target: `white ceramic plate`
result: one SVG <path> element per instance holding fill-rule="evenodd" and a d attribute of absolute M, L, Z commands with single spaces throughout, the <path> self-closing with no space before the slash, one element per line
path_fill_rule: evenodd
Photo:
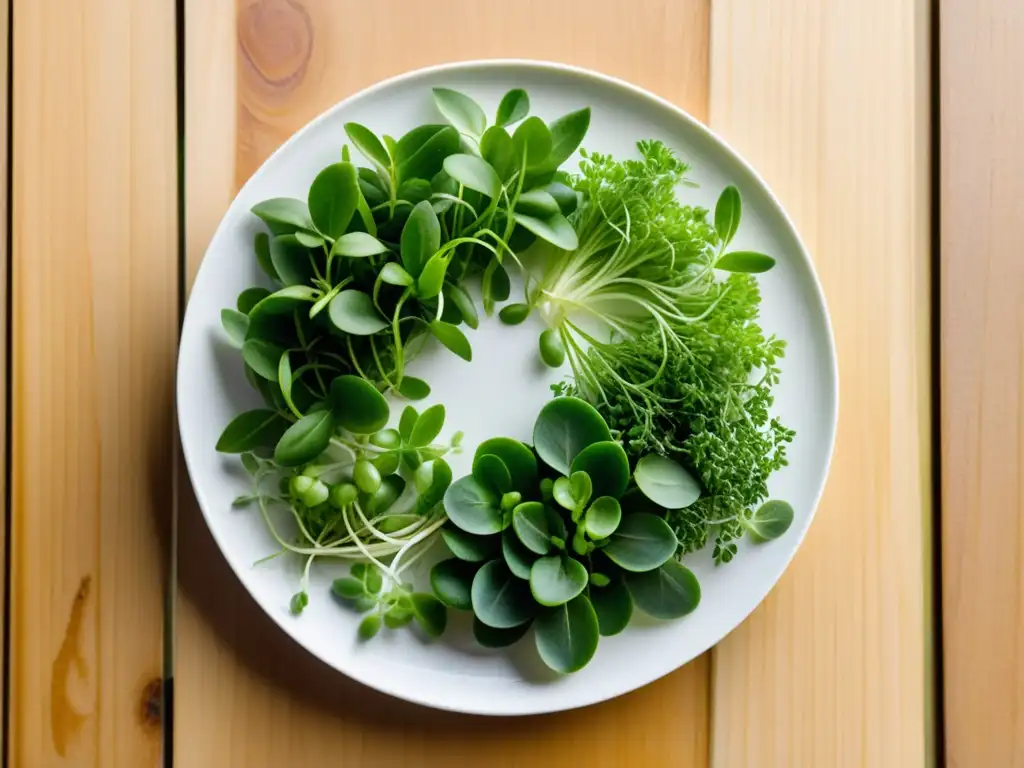
<path fill-rule="evenodd" d="M 504 715 L 550 712 L 590 704 L 628 692 L 677 669 L 722 639 L 759 604 L 781 575 L 805 535 L 823 487 L 832 450 L 837 412 L 837 371 L 826 305 L 809 257 L 782 207 L 755 172 L 726 144 L 676 107 L 629 84 L 579 69 L 541 63 L 490 60 L 420 70 L 379 84 L 338 104 L 293 136 L 254 174 L 230 207 L 209 247 L 191 293 L 183 328 L 178 373 L 178 403 L 182 444 L 196 495 L 210 530 L 232 568 L 259 605 L 302 646 L 339 671 L 373 688 L 420 704 L 469 713 Z M 687 201 L 712 208 L 721 189 L 730 182 L 739 188 L 745 209 L 735 246 L 775 255 L 778 266 L 762 277 L 764 328 L 789 342 L 774 412 L 798 434 L 789 452 L 790 464 L 770 480 L 771 497 L 789 500 L 795 511 L 795 523 L 783 538 L 760 547 L 744 545 L 732 564 L 715 568 L 708 550 L 684 558 L 701 582 L 703 598 L 698 610 L 681 620 L 664 623 L 636 618 L 624 634 L 602 639 L 595 658 L 583 671 L 561 678 L 542 672 L 530 636 L 505 653 L 476 648 L 464 621 L 454 617 L 444 638 L 429 644 L 411 630 L 384 632 L 369 644 L 356 641 L 357 615 L 339 606 L 329 593 L 330 581 L 348 570 L 342 563 L 318 563 L 313 572 L 309 605 L 299 618 L 289 614 L 289 599 L 298 586 L 299 562 L 283 557 L 255 567 L 254 562 L 277 549 L 255 510 L 231 508 L 231 500 L 249 488 L 236 457 L 224 457 L 213 450 L 219 434 L 234 415 L 260 403 L 243 376 L 239 353 L 227 345 L 218 317 L 242 289 L 261 281 L 251 248 L 260 224 L 248 209 L 259 200 L 279 196 L 305 197 L 309 184 L 322 167 L 337 160 L 348 120 L 397 136 L 423 122 L 442 122 L 433 106 L 430 88 L 452 87 L 473 96 L 491 116 L 504 92 L 517 86 L 528 90 L 532 112 L 548 120 L 589 104 L 594 114 L 584 147 L 621 157 L 634 156 L 637 139 L 660 138 L 690 162 L 700 188 L 681 191 Z M 467 452 L 451 461 L 456 478 L 465 474 L 476 443 L 501 434 L 529 441 L 535 416 L 550 396 L 548 385 L 562 375 L 536 365 L 537 325 L 502 326 L 494 316 L 470 333 L 475 361 L 465 364 L 444 350 L 425 350 L 409 371 L 430 381 L 433 391 L 427 403 L 442 402 L 449 412 L 444 437 L 461 428 Z"/>

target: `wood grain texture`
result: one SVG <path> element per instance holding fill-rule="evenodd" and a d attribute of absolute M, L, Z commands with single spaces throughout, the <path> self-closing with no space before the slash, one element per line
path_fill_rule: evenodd
<path fill-rule="evenodd" d="M 940 7 L 941 55 L 940 83 L 941 314 L 942 555 L 946 748 L 949 767 L 1024 766 L 1024 427 L 1024 147 L 1024 48 L 1024 4 L 994 0 L 941 0 Z"/>
<path fill-rule="evenodd" d="M 233 192 L 284 139 L 328 106 L 375 81 L 406 70 L 450 60 L 508 56 L 559 60 L 594 68 L 637 82 L 704 118 L 707 112 L 708 0 L 529 0 L 497 9 L 491 3 L 457 0 L 438 8 L 394 0 L 370 4 L 322 0 L 222 0 L 187 4 L 186 222 L 190 276 Z M 505 720 L 462 717 L 427 711 L 376 694 L 323 667 L 285 637 L 246 595 L 215 548 L 183 480 L 179 516 L 179 599 L 177 619 L 175 761 L 192 767 L 306 765 L 327 761 L 344 766 L 399 765 L 404 767 L 475 764 L 485 758 L 488 766 L 524 766 L 572 759 L 586 750 L 588 766 L 707 766 L 708 656 L 633 695 L 587 710 L 546 717 Z M 647 30 L 644 35 L 622 35 L 630 27 Z M 224 54 L 238 55 L 234 68 Z"/>
<path fill-rule="evenodd" d="M 0 5 L 0 180 L 0 238 L 0 308 L 0 354 L 4 374 L 0 379 L 0 466 L 3 470 L 0 474 L 0 497 L 3 501 L 5 518 L 0 527 L 0 615 L 6 616 L 6 568 L 9 555 L 5 517 L 11 513 L 7 503 L 7 437 L 10 424 L 7 399 L 8 389 L 8 344 L 9 290 L 8 279 L 9 271 L 8 226 L 9 186 L 7 182 L 9 166 L 8 121 L 10 104 L 8 83 L 10 6 L 8 0 L 1 0 Z M 5 690 L 8 680 L 6 656 L 0 662 L 0 690 Z M 0 756 L 7 754 L 4 734 L 0 731 Z"/>
<path fill-rule="evenodd" d="M 171 509 L 172 388 L 178 311 L 177 291 L 174 3 L 169 0 L 14 0 L 12 247 L 13 269 L 13 393 L 12 490 L 9 765 L 30 768 L 65 765 L 138 768 L 160 764 L 160 694 L 165 532 Z"/>
<path fill-rule="evenodd" d="M 861 766 L 904 768 L 925 765 L 934 759 L 931 707 L 930 466 L 928 7 L 926 0 L 863 0 L 856 2 L 717 0 L 712 5 L 711 122 L 764 176 L 793 217 L 814 258 L 830 304 L 839 356 L 841 401 L 838 437 L 827 491 L 802 549 L 767 601 L 713 651 L 712 763 L 717 768 L 781 768 Z"/>

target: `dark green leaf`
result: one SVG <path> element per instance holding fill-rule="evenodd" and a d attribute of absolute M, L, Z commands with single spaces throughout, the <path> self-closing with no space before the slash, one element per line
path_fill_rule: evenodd
<path fill-rule="evenodd" d="M 570 601 L 555 608 L 541 609 L 534 623 L 536 644 L 541 657 L 547 666 L 560 673 L 571 673 L 583 668 L 592 658 L 596 651 L 599 639 L 599 628 L 596 613 L 586 596 L 580 595 Z"/>
<path fill-rule="evenodd" d="M 489 454 L 483 454 L 475 457 L 472 467 L 472 475 L 477 481 L 497 496 L 501 496 L 511 490 L 511 479 L 509 471 L 502 459 L 497 456 Z"/>
<path fill-rule="evenodd" d="M 496 629 L 516 627 L 532 618 L 536 610 L 536 605 L 530 593 L 528 583 L 515 577 L 505 564 L 499 560 L 493 560 L 483 566 L 475 575 L 471 589 L 471 597 L 474 614 L 485 624 Z"/>
<path fill-rule="evenodd" d="M 222 325 L 232 345 L 237 348 L 241 348 L 244 342 L 248 328 L 249 320 L 247 315 L 239 311 L 228 309 L 221 309 L 221 316 Z"/>
<path fill-rule="evenodd" d="M 501 189 L 501 181 L 495 169 L 483 158 L 465 154 L 455 154 L 447 157 L 444 162 L 444 170 L 454 180 L 465 187 L 478 192 L 491 198 L 497 197 Z"/>
<path fill-rule="evenodd" d="M 409 405 L 404 408 L 400 416 L 399 431 L 401 438 L 407 442 L 410 438 L 413 430 L 418 419 L 418 412 L 413 406 Z"/>
<path fill-rule="evenodd" d="M 556 554 L 538 559 L 531 568 L 530 577 L 531 594 L 539 604 L 550 607 L 562 605 L 583 592 L 588 583 L 588 575 L 583 563 L 564 554 Z"/>
<path fill-rule="evenodd" d="M 657 568 L 672 557 L 678 545 L 676 537 L 664 519 L 648 513 L 633 513 L 624 516 L 615 533 L 607 540 L 607 544 L 601 551 L 624 570 L 634 572 L 644 572 Z"/>
<path fill-rule="evenodd" d="M 496 649 L 510 646 L 522 638 L 533 623 L 528 621 L 515 627 L 504 629 L 491 628 L 474 616 L 473 625 L 473 633 L 476 640 L 482 647 Z"/>
<path fill-rule="evenodd" d="M 539 502 L 525 502 L 520 504 L 514 509 L 512 523 L 516 535 L 526 548 L 539 555 L 544 555 L 551 551 L 550 531 L 548 524 L 548 515 L 543 504 Z"/>
<path fill-rule="evenodd" d="M 468 339 L 456 326 L 440 321 L 434 321 L 429 324 L 430 333 L 444 346 L 461 358 L 467 361 L 472 361 L 472 351 Z"/>
<path fill-rule="evenodd" d="M 496 119 L 497 126 L 505 126 L 517 122 L 527 116 L 530 106 L 528 94 L 524 89 L 512 89 L 504 95 L 497 110 Z"/>
<path fill-rule="evenodd" d="M 381 315 L 374 305 L 371 297 L 367 294 L 357 290 L 345 290 L 338 294 L 330 303 L 328 313 L 333 325 L 340 330 L 353 335 L 371 335 L 380 331 L 389 326 L 388 320 Z"/>
<path fill-rule="evenodd" d="M 289 422 L 273 410 L 257 409 L 245 412 L 237 416 L 229 423 L 220 436 L 216 445 L 216 450 L 223 453 L 241 453 L 262 448 L 273 448 L 288 428 Z"/>
<path fill-rule="evenodd" d="M 444 604 L 432 595 L 424 593 L 414 593 L 411 597 L 413 615 L 420 628 L 430 637 L 435 638 L 440 636 L 444 631 L 447 625 L 447 612 Z"/>
<path fill-rule="evenodd" d="M 481 107 L 471 98 L 457 91 L 445 88 L 433 88 L 434 101 L 442 115 L 459 131 L 478 138 L 484 131 L 486 127 L 486 117 Z"/>
<path fill-rule="evenodd" d="M 308 201 L 310 217 L 320 233 L 336 239 L 345 233 L 356 210 L 359 194 L 356 167 L 351 162 L 340 162 L 328 166 L 321 171 L 314 180 L 309 190 Z"/>
<path fill-rule="evenodd" d="M 626 490 L 630 478 L 629 461 L 620 443 L 609 441 L 588 445 L 573 459 L 571 467 L 572 472 L 585 471 L 592 479 L 594 495 L 620 498 Z"/>
<path fill-rule="evenodd" d="M 286 285 L 305 285 L 315 276 L 309 250 L 299 242 L 294 233 L 276 236 L 270 243 L 271 261 L 280 280 Z"/>
<path fill-rule="evenodd" d="M 725 254 L 714 264 L 715 268 L 731 272 L 746 273 L 764 273 L 773 268 L 776 260 L 767 255 L 752 251 L 734 251 Z"/>
<path fill-rule="evenodd" d="M 358 635 L 360 640 L 365 641 L 370 640 L 378 634 L 381 627 L 381 620 L 378 614 L 370 614 L 362 620 L 358 628 Z"/>
<path fill-rule="evenodd" d="M 479 445 L 474 455 L 474 462 L 484 455 L 491 454 L 500 458 L 507 468 L 510 474 L 512 483 L 512 489 L 520 492 L 527 498 L 535 497 L 538 473 L 537 463 L 532 451 L 520 442 L 512 439 L 499 437 L 486 440 Z"/>
<path fill-rule="evenodd" d="M 534 447 L 541 459 L 552 468 L 565 475 L 569 474 L 572 461 L 584 448 L 597 442 L 610 441 L 611 437 L 607 424 L 596 410 L 585 401 L 572 397 L 558 397 L 544 406 L 538 416 L 534 429 Z"/>
<path fill-rule="evenodd" d="M 266 232 L 260 232 L 255 235 L 254 246 L 257 263 L 267 276 L 276 281 L 281 281 L 273 265 L 269 246 L 270 238 Z"/>
<path fill-rule="evenodd" d="M 383 253 L 387 251 L 387 247 L 373 236 L 363 232 L 353 232 L 343 235 L 336 240 L 332 248 L 332 253 L 343 256 L 352 257 L 366 257 Z"/>
<path fill-rule="evenodd" d="M 432 195 L 432 189 L 431 185 L 427 180 L 419 178 L 414 178 L 403 181 L 398 190 L 398 198 L 408 202 L 415 206 L 419 203 L 430 199 Z"/>
<path fill-rule="evenodd" d="M 779 500 L 772 500 L 763 504 L 747 522 L 746 526 L 753 540 L 757 543 L 762 543 L 779 538 L 790 528 L 794 518 L 793 508 L 786 502 Z"/>
<path fill-rule="evenodd" d="M 365 594 L 366 592 L 363 582 L 354 578 L 348 577 L 335 579 L 332 583 L 332 592 L 343 599 L 353 600 Z"/>
<path fill-rule="evenodd" d="M 451 126 L 437 125 L 424 125 L 413 129 L 403 136 L 391 152 L 396 162 L 399 181 L 411 178 L 432 178 L 442 167 L 444 158 L 459 151 L 460 147 L 459 132 Z"/>
<path fill-rule="evenodd" d="M 436 298 L 441 291 L 448 266 L 454 254 L 454 250 L 447 253 L 436 253 L 428 260 L 416 282 L 416 293 L 419 298 L 425 300 Z"/>
<path fill-rule="evenodd" d="M 236 302 L 236 307 L 238 311 L 246 315 L 261 301 L 272 293 L 270 291 L 260 286 L 245 289 L 239 295 Z"/>
<path fill-rule="evenodd" d="M 430 583 L 434 593 L 441 601 L 450 607 L 461 610 L 472 610 L 471 587 L 477 568 L 475 564 L 458 559 L 449 559 L 437 563 L 430 572 Z"/>
<path fill-rule="evenodd" d="M 539 338 L 539 350 L 542 361 L 548 366 L 554 368 L 558 368 L 564 363 L 566 352 L 560 337 L 555 329 L 544 329 Z"/>
<path fill-rule="evenodd" d="M 402 231 L 401 238 L 401 257 L 404 268 L 414 279 L 419 276 L 427 262 L 440 247 L 441 233 L 439 221 L 429 203 L 425 201 L 417 204 L 413 209 Z"/>
<path fill-rule="evenodd" d="M 526 166 L 529 167 L 539 165 L 548 157 L 552 149 L 552 136 L 550 130 L 540 118 L 535 116 L 528 118 L 518 126 L 512 137 L 516 168 L 521 167 L 525 156 Z"/>
<path fill-rule="evenodd" d="M 406 375 L 403 378 L 401 383 L 398 388 L 399 393 L 404 397 L 411 400 L 422 400 L 429 396 L 431 390 L 428 384 L 424 380 L 414 377 Z"/>
<path fill-rule="evenodd" d="M 549 129 L 552 143 L 551 150 L 544 163 L 544 170 L 549 171 L 554 171 L 574 153 L 581 143 L 589 128 L 591 112 L 588 107 L 563 116 L 552 122 Z"/>
<path fill-rule="evenodd" d="M 357 123 L 350 122 L 345 124 L 344 128 L 350 140 L 367 159 L 385 169 L 390 166 L 390 158 L 384 146 L 375 134 L 367 128 Z"/>
<path fill-rule="evenodd" d="M 406 481 L 400 476 L 396 474 L 390 474 L 382 478 L 381 483 L 371 496 L 361 502 L 365 513 L 371 517 L 385 514 L 401 496 L 406 486 Z"/>
<path fill-rule="evenodd" d="M 586 530 L 591 539 L 597 540 L 604 539 L 612 535 L 620 524 L 622 514 L 620 504 L 616 499 L 609 496 L 599 496 L 591 505 L 586 512 L 585 521 Z"/>
<path fill-rule="evenodd" d="M 516 203 L 515 209 L 517 213 L 541 219 L 547 219 L 556 215 L 560 215 L 561 211 L 558 203 L 550 193 L 542 189 L 535 189 L 521 194 Z"/>
<path fill-rule="evenodd" d="M 525 547 L 512 529 L 506 529 L 501 535 L 501 551 L 505 562 L 513 574 L 518 578 L 525 580 L 529 580 L 531 567 L 538 556 Z"/>
<path fill-rule="evenodd" d="M 642 573 L 629 573 L 625 575 L 626 584 L 636 606 L 652 617 L 662 619 L 676 619 L 691 613 L 699 604 L 701 597 L 701 590 L 698 580 L 692 572 L 673 558 L 657 569 Z"/>
<path fill-rule="evenodd" d="M 507 325 L 517 325 L 523 322 L 529 315 L 531 311 L 531 307 L 527 304 L 521 303 L 508 304 L 500 310 L 499 315 L 500 320 Z"/>
<path fill-rule="evenodd" d="M 375 526 L 378 530 L 386 534 L 392 534 L 397 533 L 418 523 L 422 522 L 420 516 L 410 513 L 397 513 L 385 515 Z M 385 477 L 381 487 L 384 488 L 390 477 Z M 381 489 L 379 489 L 375 496 L 381 493 Z"/>
<path fill-rule="evenodd" d="M 430 484 L 424 489 L 420 488 L 414 509 L 415 513 L 421 516 L 425 516 L 431 513 L 443 500 L 452 480 L 452 472 L 450 467 L 442 458 L 435 458 L 417 468 L 417 472 L 428 466 L 430 467 Z"/>
<path fill-rule="evenodd" d="M 456 527 L 446 526 L 441 531 L 442 539 L 451 551 L 458 559 L 473 563 L 477 563 L 492 559 L 498 555 L 499 541 L 496 536 L 479 536 L 467 533 Z"/>
<path fill-rule="evenodd" d="M 242 346 L 242 356 L 248 366 L 259 375 L 268 380 L 277 382 L 278 378 L 278 367 L 281 356 L 284 350 L 276 345 L 261 339 L 247 339 Z"/>
<path fill-rule="evenodd" d="M 293 595 L 290 604 L 290 610 L 293 615 L 300 615 L 308 604 L 308 595 L 305 591 L 301 591 Z"/>
<path fill-rule="evenodd" d="M 521 213 L 517 210 L 513 215 L 515 222 L 544 240 L 564 250 L 575 250 L 579 245 L 577 234 L 567 219 L 559 213 L 545 219 L 538 218 Z"/>
<path fill-rule="evenodd" d="M 499 126 L 492 126 L 485 131 L 480 142 L 480 149 L 482 157 L 490 164 L 501 180 L 507 181 L 519 167 L 512 138 L 504 128 Z"/>
<path fill-rule="evenodd" d="M 424 447 L 428 445 L 435 439 L 442 429 L 445 418 L 445 409 L 443 405 L 438 404 L 428 408 L 420 414 L 408 439 L 409 444 L 415 447 Z"/>
<path fill-rule="evenodd" d="M 574 212 L 578 207 L 579 199 L 576 191 L 564 184 L 557 182 L 552 182 L 541 189 L 551 195 L 557 202 L 560 211 L 564 216 L 568 216 Z"/>
<path fill-rule="evenodd" d="M 298 199 L 286 198 L 276 198 L 260 202 L 251 209 L 253 213 L 270 226 L 273 232 L 293 232 L 300 229 L 309 231 L 313 230 L 313 223 L 306 203 Z"/>
<path fill-rule="evenodd" d="M 507 526 L 500 508 L 500 497 L 472 476 L 466 476 L 453 483 L 444 495 L 444 505 L 450 521 L 462 530 L 472 534 L 485 535 L 499 533 Z"/>
<path fill-rule="evenodd" d="M 735 186 L 729 185 L 722 192 L 716 204 L 714 217 L 715 229 L 721 241 L 721 247 L 724 248 L 734 238 L 739 226 L 741 215 L 741 200 L 739 192 Z"/>
<path fill-rule="evenodd" d="M 296 310 L 303 310 L 317 298 L 317 292 L 311 286 L 289 286 L 280 290 L 261 300 L 249 313 L 249 328 L 246 339 L 261 338 L 265 336 L 275 338 L 280 337 L 282 324 L 290 326 L 292 322 L 282 323 L 281 316 L 290 314 Z M 289 326 L 287 336 L 292 331 Z"/>
<path fill-rule="evenodd" d="M 633 602 L 629 592 L 621 579 L 616 578 L 603 587 L 592 588 L 589 593 L 589 597 L 597 616 L 600 634 L 604 636 L 612 636 L 618 634 L 626 628 L 632 615 Z"/>
<path fill-rule="evenodd" d="M 701 488 L 696 479 L 679 463 L 669 458 L 655 454 L 648 454 L 641 458 L 634 471 L 634 480 L 645 496 L 663 508 L 675 510 L 685 508 L 697 501 L 701 494 Z"/>
<path fill-rule="evenodd" d="M 356 434 L 371 434 L 385 427 L 391 413 L 386 399 L 371 383 L 360 377 L 351 375 L 341 375 L 332 380 L 330 391 L 330 402 L 337 424 Z"/>
<path fill-rule="evenodd" d="M 449 302 L 457 308 L 462 318 L 470 328 L 475 329 L 479 326 L 479 320 L 475 305 L 472 299 L 464 289 L 457 285 L 451 285 L 445 288 L 446 299 L 446 307 Z"/>
<path fill-rule="evenodd" d="M 282 466 L 298 466 L 313 460 L 329 446 L 335 426 L 331 411 L 319 411 L 308 414 L 289 427 L 277 444 L 274 454 L 274 461 Z"/>
<path fill-rule="evenodd" d="M 279 361 L 277 378 L 279 386 L 286 403 L 291 411 L 299 418 L 302 414 L 295 404 L 292 397 L 292 371 L 289 352 L 286 350 L 281 355 Z"/>

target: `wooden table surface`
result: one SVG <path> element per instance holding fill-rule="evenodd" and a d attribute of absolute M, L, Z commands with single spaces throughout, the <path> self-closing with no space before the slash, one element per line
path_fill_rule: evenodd
<path fill-rule="evenodd" d="M 7 366 L 0 419 L 7 521 L 0 531 L 4 560 L 4 757 L 10 766 L 248 768 L 291 766 L 668 766 L 684 768 L 983 767 L 1024 766 L 1024 48 L 1024 2 L 1007 0 L 454 0 L 434 4 L 400 0 L 0 0 L 4 99 L 3 219 L 2 342 Z M 475 718 L 420 710 L 361 687 L 315 661 L 281 633 L 245 593 L 218 552 L 195 505 L 175 444 L 173 384 L 178 327 L 188 288 L 218 220 L 243 182 L 281 142 L 323 109 L 375 81 L 426 64 L 487 57 L 538 58 L 585 66 L 632 81 L 678 104 L 721 134 L 759 170 L 788 209 L 814 258 L 832 313 L 840 365 L 840 425 L 830 479 L 815 522 L 790 568 L 760 608 L 713 650 L 662 680 L 617 700 L 574 712 L 519 719 Z"/>

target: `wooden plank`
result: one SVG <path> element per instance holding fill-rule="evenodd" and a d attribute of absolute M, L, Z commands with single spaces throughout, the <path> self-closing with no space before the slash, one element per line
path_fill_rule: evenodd
<path fill-rule="evenodd" d="M 627 4 L 614 0 L 528 0 L 498 9 L 490 3 L 456 0 L 439 8 L 393 0 L 358 5 L 319 0 L 241 1 L 193 2 L 187 6 L 187 169 L 186 192 L 190 274 L 232 193 L 286 137 L 329 105 L 372 82 L 409 69 L 453 59 L 510 56 L 560 60 L 601 70 L 642 84 L 702 117 L 706 116 L 708 0 L 640 0 Z M 459 717 L 413 708 L 361 688 L 316 662 L 281 634 L 248 598 L 219 555 L 197 511 L 185 501 L 179 513 L 179 599 L 176 664 L 175 759 L 183 766 L 272 766 L 332 760 L 347 765 L 433 766 L 485 760 L 489 766 L 518 766 L 569 760 L 586 751 L 588 765 L 707 766 L 708 656 L 638 693 L 591 709 L 542 718 L 503 720 Z M 644 35 L 622 35 L 629 28 L 646 29 Z M 237 131 L 225 139 L 227 125 Z M 228 54 L 238 56 L 235 70 Z"/>
<path fill-rule="evenodd" d="M 1024 766 L 1024 589 L 1021 564 L 1024 553 L 1024 261 L 1021 244 L 1024 239 L 1024 81 L 1020 78 L 1024 67 L 1024 4 L 995 0 L 941 0 L 940 6 L 941 214 L 941 365 L 943 650 L 944 668 L 946 753 L 950 767 Z"/>
<path fill-rule="evenodd" d="M 934 760 L 931 693 L 930 453 L 928 0 L 867 0 L 823 3 L 816 0 L 715 0 L 712 7 L 711 124 L 757 167 L 791 213 L 815 260 L 830 304 L 838 348 L 841 388 L 840 424 L 830 479 L 818 516 L 792 566 L 764 604 L 713 652 L 712 764 L 717 768 L 736 766 L 922 766 Z M 970 761 L 963 766 L 1007 764 Z"/>
<path fill-rule="evenodd" d="M 10 646 L 10 708 L 8 759 L 12 766 L 158 766 L 161 752 L 160 696 L 164 574 L 171 491 L 173 382 L 177 319 L 175 20 L 173 0 L 14 0 L 13 61 L 13 403 Z"/>
<path fill-rule="evenodd" d="M 7 491 L 7 439 L 10 422 L 8 411 L 8 372 L 9 262 L 8 233 L 9 187 L 8 178 L 9 166 L 8 123 L 10 103 L 9 82 L 9 35 L 10 5 L 6 0 L 0 3 L 0 308 L 0 358 L 3 362 L 3 375 L 0 379 L 0 468 L 0 496 L 4 505 L 4 518 L 0 525 L 0 614 L 6 618 L 6 575 L 8 558 L 7 521 L 10 514 Z M 0 691 L 5 691 L 8 680 L 7 667 L 8 660 L 5 656 L 0 663 Z M 4 734 L 0 731 L 0 756 L 7 754 Z"/>

